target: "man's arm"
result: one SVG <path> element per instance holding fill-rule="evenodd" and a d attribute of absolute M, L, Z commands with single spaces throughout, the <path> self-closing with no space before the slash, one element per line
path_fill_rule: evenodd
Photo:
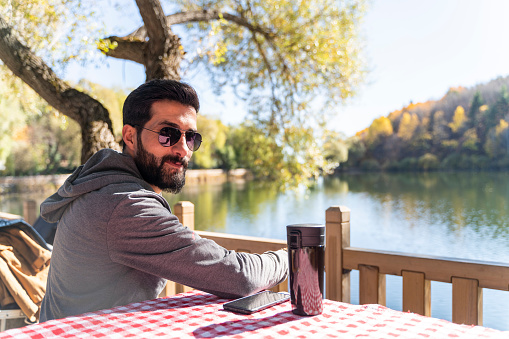
<path fill-rule="evenodd" d="M 276 285 L 285 279 L 288 271 L 287 254 L 284 250 L 260 254 L 240 253 L 227 250 L 210 240 L 201 237 L 181 224 L 171 212 L 167 203 L 162 197 L 152 192 L 140 191 L 126 197 L 115 208 L 108 225 L 108 246 L 111 260 L 150 274 L 158 276 L 223 297 L 235 297 L 247 295 Z"/>

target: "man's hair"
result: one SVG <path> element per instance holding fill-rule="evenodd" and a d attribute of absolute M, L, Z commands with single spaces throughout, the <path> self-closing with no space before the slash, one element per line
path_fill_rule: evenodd
<path fill-rule="evenodd" d="M 128 124 L 132 126 L 138 125 L 141 129 L 151 118 L 151 107 L 154 102 L 165 100 L 174 101 L 186 106 L 190 106 L 194 108 L 198 114 L 199 108 L 199 100 L 196 91 L 188 84 L 174 80 L 155 79 L 147 82 L 141 85 L 129 94 L 124 103 L 123 108 L 123 125 Z"/>

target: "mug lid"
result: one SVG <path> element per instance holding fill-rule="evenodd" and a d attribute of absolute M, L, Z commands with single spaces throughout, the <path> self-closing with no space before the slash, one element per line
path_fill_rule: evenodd
<path fill-rule="evenodd" d="M 311 223 L 308 223 L 304 224 L 297 224 L 287 225 L 287 234 L 291 234 L 289 233 L 296 231 L 300 232 L 301 236 L 304 237 L 312 237 L 321 236 L 325 235 L 325 225 L 321 224 Z"/>

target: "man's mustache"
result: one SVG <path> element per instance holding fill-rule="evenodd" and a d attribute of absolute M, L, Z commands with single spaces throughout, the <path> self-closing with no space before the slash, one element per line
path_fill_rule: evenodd
<path fill-rule="evenodd" d="M 163 157 L 162 160 L 161 164 L 165 163 L 166 162 L 178 162 L 182 163 L 184 169 L 187 169 L 189 161 L 185 158 L 173 155 L 167 155 Z"/>

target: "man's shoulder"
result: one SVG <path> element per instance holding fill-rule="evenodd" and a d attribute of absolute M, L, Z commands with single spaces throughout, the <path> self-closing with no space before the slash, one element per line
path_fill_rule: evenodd
<path fill-rule="evenodd" d="M 142 205 L 159 205 L 167 209 L 168 204 L 164 197 L 151 190 L 146 189 L 143 185 L 135 182 L 126 182 L 122 183 L 114 183 L 106 186 L 97 192 L 111 197 L 111 199 L 115 201 L 123 201 L 123 205 L 129 205 L 133 204 Z"/>

